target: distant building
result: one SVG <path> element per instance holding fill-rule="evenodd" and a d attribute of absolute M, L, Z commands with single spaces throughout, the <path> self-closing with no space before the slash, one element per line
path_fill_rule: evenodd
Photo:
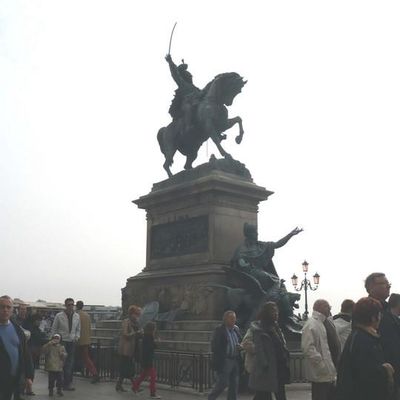
<path fill-rule="evenodd" d="M 122 311 L 121 307 L 114 306 L 94 305 L 84 305 L 83 310 L 89 314 L 91 319 L 92 325 L 96 326 L 95 325 L 97 321 L 106 320 L 111 320 L 120 319 Z"/>
<path fill-rule="evenodd" d="M 29 311 L 30 309 L 31 314 L 38 313 L 45 315 L 50 315 L 54 316 L 54 314 L 65 309 L 64 303 L 49 302 L 40 299 L 34 302 L 28 301 L 24 301 L 20 299 L 14 299 L 15 310 L 18 310 L 20 304 L 26 304 Z M 95 327 L 96 322 L 102 320 L 108 320 L 119 319 L 122 312 L 122 308 L 117 306 L 91 305 L 85 305 L 83 309 L 85 311 L 89 314 L 92 323 Z"/>

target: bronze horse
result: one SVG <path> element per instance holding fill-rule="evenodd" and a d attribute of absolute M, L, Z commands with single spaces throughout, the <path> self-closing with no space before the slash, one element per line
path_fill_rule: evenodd
<path fill-rule="evenodd" d="M 170 178 L 172 175 L 170 168 L 173 162 L 173 158 L 177 150 L 187 157 L 184 169 L 191 169 L 193 161 L 197 158 L 198 151 L 202 144 L 209 138 L 213 140 L 222 156 L 226 158 L 233 158 L 221 147 L 221 141 L 227 138 L 223 133 L 234 125 L 239 123 L 239 134 L 235 139 L 238 145 L 241 141 L 244 133 L 242 124 L 242 120 L 239 116 L 232 118 L 228 118 L 228 111 L 226 106 L 231 106 L 235 97 L 240 92 L 242 88 L 246 83 L 239 74 L 232 72 L 219 74 L 201 91 L 197 94 L 184 99 L 186 109 L 190 109 L 190 123 L 187 122 L 187 115 L 173 120 L 167 127 L 162 127 L 159 131 L 157 137 L 161 150 L 165 157 L 164 168 Z"/>

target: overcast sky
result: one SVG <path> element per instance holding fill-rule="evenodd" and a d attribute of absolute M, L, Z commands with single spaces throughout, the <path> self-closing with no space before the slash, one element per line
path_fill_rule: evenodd
<path fill-rule="evenodd" d="M 363 280 L 369 272 L 384 271 L 393 284 L 392 291 L 400 292 L 398 243 L 400 192 L 399 188 L 400 30 L 400 4 L 396 1 L 200 1 L 114 1 L 0 0 L 0 246 L 1 292 L 28 300 L 63 301 L 68 295 L 89 303 L 120 305 L 120 291 L 127 278 L 140 272 L 145 265 L 145 213 L 130 202 L 149 191 L 154 183 L 166 178 L 156 137 L 159 128 L 169 123 L 168 109 L 175 87 L 164 59 L 173 23 L 177 21 L 171 53 L 177 64 L 184 57 L 198 87 L 203 87 L 219 72 L 237 71 L 249 81 L 230 108 L 230 116 L 241 115 L 246 133 L 240 147 L 234 142 L 237 126 L 227 132 L 226 149 L 250 169 L 255 183 L 276 193 L 259 207 L 259 240 L 277 240 L 299 224 L 305 231 L 275 253 L 275 265 L 281 277 L 289 280 L 294 271 L 301 277 L 301 262 L 308 259 L 311 275 L 318 270 L 322 285 L 310 298 L 324 297 L 333 303 L 335 313 L 342 299 L 363 296 Z M 201 149 L 195 165 L 205 162 L 216 149 L 211 142 Z M 177 154 L 172 172 L 181 171 L 186 159 Z"/>

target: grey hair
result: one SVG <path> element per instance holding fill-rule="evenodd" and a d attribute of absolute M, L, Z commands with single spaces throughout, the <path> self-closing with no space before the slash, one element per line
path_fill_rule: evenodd
<path fill-rule="evenodd" d="M 224 312 L 223 317 L 223 321 L 225 321 L 228 316 L 231 315 L 235 315 L 236 317 L 236 313 L 232 310 L 228 310 Z"/>
<path fill-rule="evenodd" d="M 321 307 L 322 306 L 326 304 L 330 305 L 329 304 L 329 302 L 327 300 L 323 299 L 319 299 L 315 301 L 313 305 L 313 310 L 318 311 Z"/>

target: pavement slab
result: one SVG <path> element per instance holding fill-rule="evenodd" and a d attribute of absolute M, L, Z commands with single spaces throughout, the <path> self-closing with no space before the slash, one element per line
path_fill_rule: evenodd
<path fill-rule="evenodd" d="M 91 384 L 90 379 L 77 377 L 74 377 L 73 385 L 77 390 L 64 392 L 64 397 L 60 398 L 56 395 L 52 398 L 48 397 L 47 380 L 47 372 L 37 369 L 33 389 L 36 394 L 35 397 L 25 396 L 25 400 L 47 400 L 52 399 L 57 400 L 59 399 L 68 400 L 136 400 L 149 399 L 149 391 L 147 382 L 143 383 L 143 391 L 135 395 L 130 389 L 130 384 L 126 381 L 124 387 L 129 391 L 121 393 L 115 391 L 115 382 L 109 381 L 101 381 L 96 384 Z M 184 400 L 207 399 L 207 393 L 197 393 L 184 388 L 174 389 L 164 385 L 157 385 L 157 394 L 161 396 L 163 400 Z M 287 400 L 307 400 L 311 399 L 311 392 L 309 384 L 292 384 L 286 386 Z M 253 395 L 249 394 L 239 394 L 238 400 L 252 400 Z M 222 400 L 226 400 L 226 394 L 222 394 L 219 398 Z"/>

